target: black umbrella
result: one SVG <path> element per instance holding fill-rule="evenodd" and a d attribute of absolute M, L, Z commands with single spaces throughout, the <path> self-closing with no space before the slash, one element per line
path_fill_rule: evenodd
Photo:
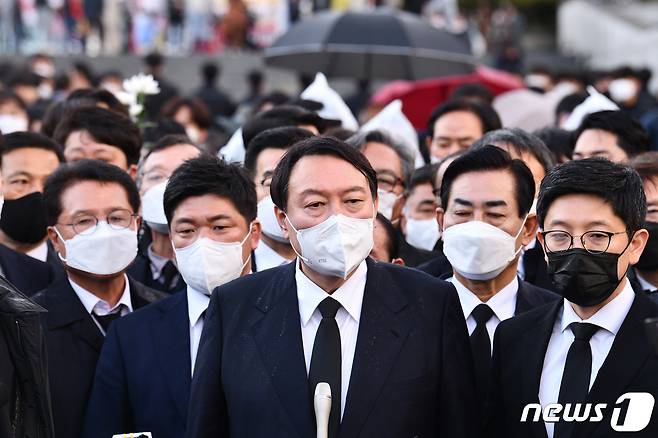
<path fill-rule="evenodd" d="M 380 8 L 370 12 L 321 12 L 305 19 L 294 25 L 269 48 L 265 50 L 266 63 L 271 66 L 290 69 L 309 74 L 321 72 L 334 77 L 396 79 L 411 80 L 432 77 L 463 74 L 471 72 L 476 62 L 471 53 L 469 43 L 465 36 L 459 36 L 434 28 L 415 15 L 386 8 Z"/>

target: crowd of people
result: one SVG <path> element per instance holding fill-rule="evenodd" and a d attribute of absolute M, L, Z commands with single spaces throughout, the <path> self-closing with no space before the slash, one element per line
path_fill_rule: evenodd
<path fill-rule="evenodd" d="M 161 75 L 158 56 L 146 60 L 160 91 L 145 97 L 144 112 L 134 113 L 118 99 L 124 86 L 120 76 L 87 77 L 84 72 L 70 73 L 66 87 L 55 86 L 53 60 L 41 55 L 26 59 L 25 74 L 3 82 L 0 97 L 0 168 L 3 198 L 0 221 L 0 431 L 2 437 L 106 437 L 126 433 L 151 433 L 153 437 L 211 437 L 312 436 L 324 420 L 330 437 L 440 436 L 445 437 L 609 437 L 634 420 L 635 436 L 658 437 L 658 414 L 629 402 L 622 417 L 615 406 L 630 392 L 658 396 L 658 356 L 645 332 L 644 320 L 658 317 L 658 195 L 657 108 L 645 72 L 623 69 L 586 78 L 537 68 L 526 75 L 527 88 L 510 92 L 544 96 L 554 119 L 532 132 L 523 118 L 514 119 L 489 89 L 477 82 L 460 86 L 430 114 L 426 129 L 412 140 L 401 134 L 405 119 L 358 131 L 320 113 L 333 103 L 255 89 L 238 107 L 237 132 L 218 121 L 235 116 L 236 109 L 214 85 L 218 66 L 203 66 L 209 81 L 194 96 L 184 97 Z M 314 394 L 320 383 L 329 383 L 332 407 L 325 416 L 314 409 Z"/>

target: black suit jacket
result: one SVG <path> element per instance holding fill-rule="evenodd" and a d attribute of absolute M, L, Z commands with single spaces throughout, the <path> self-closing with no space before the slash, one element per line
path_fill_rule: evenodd
<path fill-rule="evenodd" d="M 141 252 L 137 256 L 132 264 L 127 271 L 130 277 L 148 287 L 169 294 L 171 294 L 186 288 L 186 284 L 180 275 L 178 275 L 178 279 L 175 286 L 170 290 L 164 290 L 164 285 L 153 279 L 153 276 L 150 262 L 147 255 Z"/>
<path fill-rule="evenodd" d="M 471 420 L 475 397 L 465 324 L 454 287 L 414 270 L 368 260 L 368 270 L 355 354 L 345 409 L 339 433 L 339 437 L 478 437 L 477 423 Z M 187 437 L 237 437 L 244 438 L 269 436 L 306 438 L 316 435 L 304 356 L 295 277 L 295 264 L 291 263 L 236 280 L 214 291 L 209 308 L 197 358 L 190 399 Z"/>
<path fill-rule="evenodd" d="M 529 310 L 556 300 L 560 297 L 553 292 L 536 286 L 526 281 L 519 280 L 519 287 L 517 293 L 516 305 L 515 310 L 515 315 L 518 315 Z M 443 279 L 449 279 L 453 274 L 452 267 L 445 256 L 442 255 L 416 268 L 432 276 Z"/>
<path fill-rule="evenodd" d="M 97 360 L 103 343 L 104 337 L 75 293 L 67 277 L 59 280 L 43 291 L 34 296 L 34 300 L 49 311 L 42 320 L 44 328 L 49 365 L 49 375 L 55 432 L 55 437 L 80 437 L 85 410 L 92 383 Z M 135 310 L 166 295 L 147 288 L 129 278 L 132 305 Z"/>
<path fill-rule="evenodd" d="M 93 388 L 87 408 L 83 437 L 88 438 L 110 437 L 116 434 L 133 432 L 148 431 L 158 438 L 182 438 L 185 434 L 191 377 L 190 338 L 187 292 L 182 291 L 167 298 L 120 318 L 110 328 L 97 365 Z"/>
<path fill-rule="evenodd" d="M 44 289 L 55 280 L 56 275 L 52 267 L 47 263 L 42 262 L 25 254 L 20 253 L 0 244 L 0 266 L 4 274 L 5 278 L 19 290 L 28 296 L 31 296 Z"/>
<path fill-rule="evenodd" d="M 562 301 L 557 301 L 503 322 L 498 326 L 494 340 L 492 392 L 489 408 L 487 436 L 511 438 L 547 438 L 544 422 L 519 422 L 525 405 L 539 402 L 538 393 L 545 354 L 558 312 L 562 310 Z M 614 341 L 611 349 L 597 376 L 588 397 L 589 403 L 607 403 L 603 422 L 583 422 L 576 425 L 572 438 L 601 437 L 617 437 L 624 434 L 612 431 L 610 424 L 612 410 L 618 397 L 627 392 L 649 392 L 658 400 L 658 358 L 651 349 L 644 331 L 644 319 L 658 316 L 658 305 L 643 295 L 637 293 L 633 304 Z M 650 424 L 646 429 L 628 436 L 654 438 L 658 435 L 658 409 L 654 407 Z"/>
<path fill-rule="evenodd" d="M 524 274 L 524 280 L 534 285 L 544 289 L 552 290 L 553 286 L 547 271 L 547 265 L 543 248 L 537 242 L 534 247 L 526 250 L 519 261 L 523 264 Z"/>

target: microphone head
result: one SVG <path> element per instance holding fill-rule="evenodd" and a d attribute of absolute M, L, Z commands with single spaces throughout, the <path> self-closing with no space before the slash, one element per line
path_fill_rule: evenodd
<path fill-rule="evenodd" d="M 329 384 L 325 382 L 321 382 L 319 383 L 318 383 L 315 389 L 314 398 L 316 399 L 321 398 L 325 398 L 331 400 L 332 396 L 331 393 L 331 389 Z"/>

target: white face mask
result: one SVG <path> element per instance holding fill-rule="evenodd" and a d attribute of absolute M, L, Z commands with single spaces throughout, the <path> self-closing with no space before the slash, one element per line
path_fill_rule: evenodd
<path fill-rule="evenodd" d="M 261 224 L 263 233 L 267 236 L 279 242 L 285 243 L 289 243 L 289 239 L 284 236 L 284 233 L 278 223 L 274 209 L 274 205 L 271 196 L 267 196 L 258 203 L 258 211 L 257 216 Z"/>
<path fill-rule="evenodd" d="M 464 277 L 471 280 L 489 280 L 494 278 L 502 272 L 516 257 L 522 248 L 516 249 L 516 240 L 524 228 L 522 226 L 516 236 L 512 236 L 499 228 L 484 222 L 476 221 L 471 221 L 447 227 L 443 232 L 443 252 L 455 271 Z"/>
<path fill-rule="evenodd" d="M 90 234 L 78 234 L 68 240 L 63 239 L 56 227 L 55 232 L 64 243 L 66 251 L 66 258 L 59 255 L 60 259 L 69 267 L 85 272 L 98 275 L 112 275 L 123 271 L 132 263 L 136 256 L 138 250 L 137 231 L 130 228 L 116 230 L 105 221 L 99 221 L 95 231 Z"/>
<path fill-rule="evenodd" d="M 193 142 L 191 143 L 198 144 L 200 141 L 200 134 L 199 129 L 194 126 L 190 126 L 185 127 L 187 137 Z"/>
<path fill-rule="evenodd" d="M 28 119 L 14 115 L 4 114 L 0 116 L 0 132 L 5 135 L 15 132 L 20 132 L 28 130 Z"/>
<path fill-rule="evenodd" d="M 210 295 L 215 288 L 220 286 L 240 277 L 244 268 L 250 260 L 251 255 L 243 262 L 242 255 L 243 245 L 251 235 L 251 229 L 246 237 L 240 242 L 225 243 L 216 241 L 205 237 L 198 238 L 194 243 L 183 248 L 174 248 L 178 269 L 185 282 L 193 289 L 205 294 Z"/>
<path fill-rule="evenodd" d="M 374 243 L 373 233 L 374 223 L 374 217 L 365 219 L 353 218 L 340 214 L 331 216 L 321 223 L 309 228 L 297 230 L 288 217 L 287 219 L 295 233 L 301 249 L 301 254 L 293 247 L 300 259 L 311 269 L 319 274 L 346 279 L 349 274 L 370 254 Z"/>
<path fill-rule="evenodd" d="M 424 220 L 409 218 L 407 216 L 406 223 L 406 242 L 415 247 L 430 251 L 432 250 L 439 239 L 441 234 L 437 225 L 436 219 L 424 219 Z"/>
<path fill-rule="evenodd" d="M 162 234 L 168 234 L 168 227 L 163 205 L 164 199 L 164 194 L 166 187 L 168 181 L 164 181 L 148 189 L 142 197 L 142 217 L 152 229 Z"/>
<path fill-rule="evenodd" d="M 633 80 L 629 79 L 622 78 L 613 80 L 609 85 L 609 92 L 612 99 L 618 103 L 624 103 L 634 98 L 637 93 L 637 85 Z"/>
<path fill-rule="evenodd" d="M 379 213 L 380 213 L 390 221 L 392 216 L 394 206 L 397 201 L 401 196 L 394 193 L 381 190 L 378 189 L 378 197 L 379 201 L 378 208 Z"/>

